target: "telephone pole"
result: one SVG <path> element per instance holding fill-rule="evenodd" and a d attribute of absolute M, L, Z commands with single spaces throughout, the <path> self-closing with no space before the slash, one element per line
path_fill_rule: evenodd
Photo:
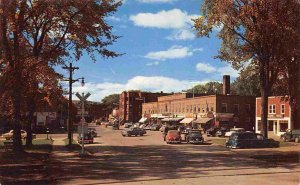
<path fill-rule="evenodd" d="M 83 85 L 84 83 L 84 77 L 73 80 L 73 74 L 74 70 L 78 70 L 80 68 L 76 67 L 73 67 L 72 63 L 71 62 L 69 66 L 66 65 L 62 68 L 68 70 L 69 74 L 69 78 L 62 80 L 64 81 L 68 81 L 69 83 L 69 92 L 68 111 L 68 121 L 67 125 L 68 135 L 68 140 L 69 140 L 68 144 L 71 145 L 73 140 L 73 132 L 72 115 L 72 109 L 71 111 L 72 105 L 72 84 L 80 80 L 81 78 Z"/>

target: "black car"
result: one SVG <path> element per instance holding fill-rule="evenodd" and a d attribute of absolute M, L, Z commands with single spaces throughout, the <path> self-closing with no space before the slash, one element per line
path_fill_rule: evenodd
<path fill-rule="evenodd" d="M 186 139 L 187 143 L 197 144 L 201 144 L 205 141 L 204 140 L 203 138 L 200 130 L 192 130 L 187 134 Z"/>
<path fill-rule="evenodd" d="M 136 136 L 140 135 L 138 136 L 142 136 L 147 133 L 146 132 L 146 131 L 138 127 L 133 127 L 129 128 L 126 128 L 121 131 L 121 133 L 123 137 L 128 136 L 132 136 L 132 135 Z"/>
<path fill-rule="evenodd" d="M 217 133 L 218 129 L 217 127 L 211 127 L 213 128 L 209 128 L 206 132 L 206 134 L 209 138 L 209 136 L 216 136 L 216 131 Z"/>
<path fill-rule="evenodd" d="M 279 142 L 272 139 L 267 139 L 263 137 L 263 135 L 250 132 L 241 132 L 239 133 L 234 133 L 230 136 L 228 141 L 226 142 L 225 146 L 229 148 L 270 148 L 279 147 Z"/>
<path fill-rule="evenodd" d="M 300 129 L 295 130 L 289 129 L 285 131 L 285 133 L 281 135 L 281 139 L 286 142 L 289 141 L 294 141 L 298 143 L 299 143 L 300 139 Z"/>
<path fill-rule="evenodd" d="M 153 124 L 150 126 L 150 130 L 153 131 L 158 131 L 160 129 L 160 125 L 158 124 Z"/>
<path fill-rule="evenodd" d="M 226 132 L 228 131 L 228 129 L 224 127 L 222 127 L 218 129 L 216 133 L 216 136 L 220 137 L 224 137 Z"/>

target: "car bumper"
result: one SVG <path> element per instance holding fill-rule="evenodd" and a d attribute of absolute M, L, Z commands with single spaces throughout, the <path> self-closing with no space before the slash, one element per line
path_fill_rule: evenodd
<path fill-rule="evenodd" d="M 190 140 L 189 143 L 196 144 L 202 144 L 203 142 L 203 140 Z"/>

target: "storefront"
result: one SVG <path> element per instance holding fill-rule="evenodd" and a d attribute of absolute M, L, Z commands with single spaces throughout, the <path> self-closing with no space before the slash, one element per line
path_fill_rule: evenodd
<path fill-rule="evenodd" d="M 290 119 L 290 118 L 279 116 L 277 118 L 275 117 L 270 117 L 269 115 L 267 124 L 268 131 L 270 134 L 274 134 L 279 136 L 285 132 L 286 130 L 291 128 Z M 262 118 L 258 117 L 256 119 L 256 127 L 255 131 L 258 133 L 261 133 L 262 129 L 261 119 Z"/>

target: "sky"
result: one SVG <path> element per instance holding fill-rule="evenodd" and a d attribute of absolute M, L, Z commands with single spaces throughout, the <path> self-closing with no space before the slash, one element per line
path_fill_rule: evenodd
<path fill-rule="evenodd" d="M 106 59 L 97 54 L 95 63 L 86 54 L 78 61 L 72 63 L 80 68 L 74 72 L 74 78 L 85 77 L 85 87 L 81 87 L 79 83 L 73 84 L 73 92 L 91 92 L 90 101 L 100 101 L 106 96 L 110 94 L 117 93 L 127 90 L 139 90 L 155 92 L 179 92 L 187 89 L 199 83 L 205 83 L 209 81 L 222 81 L 222 76 L 226 74 L 231 75 L 231 80 L 233 80 L 238 76 L 238 72 L 232 69 L 229 64 L 213 58 L 217 55 L 221 43 L 217 36 L 220 29 L 216 27 L 213 31 L 210 38 L 197 38 L 192 26 L 192 19 L 201 16 L 200 8 L 203 0 L 125 0 L 123 4 L 115 14 L 106 18 L 109 24 L 113 26 L 113 34 L 117 35 L 122 37 L 108 49 L 125 54 L 119 57 Z M 68 76 L 67 71 L 59 70 L 63 75 Z"/>

